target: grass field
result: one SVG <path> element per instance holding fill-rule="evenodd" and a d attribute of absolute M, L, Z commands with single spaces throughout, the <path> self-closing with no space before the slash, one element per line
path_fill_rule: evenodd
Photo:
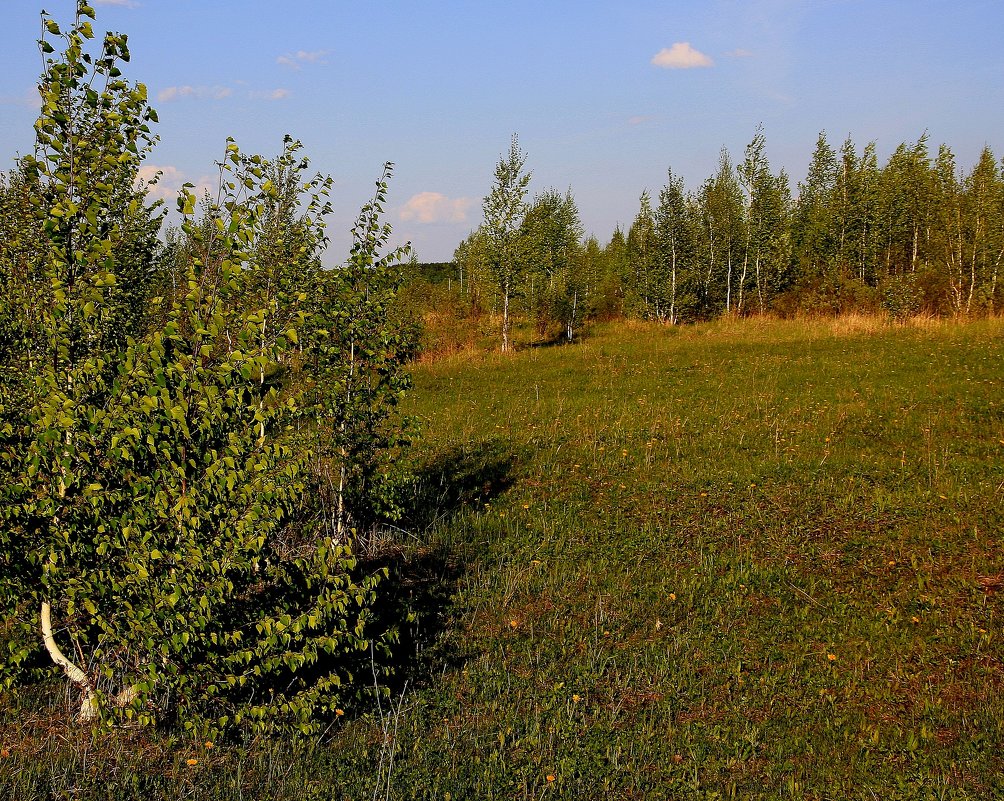
<path fill-rule="evenodd" d="M 1004 321 L 891 325 L 872 319 L 829 322 L 728 321 L 685 328 L 610 325 L 574 346 L 527 349 L 511 357 L 465 355 L 417 366 L 409 411 L 423 421 L 413 508 L 398 541 L 399 594 L 420 611 L 390 701 L 348 710 L 322 743 L 213 746 L 130 733 L 100 738 L 53 728 L 49 710 L 4 709 L 0 797 L 151 798 L 693 799 L 740 798 L 895 799 L 1004 798 Z"/>

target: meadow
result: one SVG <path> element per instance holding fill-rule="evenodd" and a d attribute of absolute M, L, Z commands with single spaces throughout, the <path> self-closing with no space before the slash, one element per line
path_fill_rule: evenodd
<path fill-rule="evenodd" d="M 417 365 L 406 411 L 422 422 L 413 454 L 416 476 L 405 517 L 376 549 L 395 577 L 388 604 L 408 606 L 417 618 L 403 633 L 389 699 L 361 698 L 316 742 L 209 743 L 126 730 L 96 736 L 67 724 L 65 703 L 0 699 L 0 798 L 593 799 L 969 799 L 1004 798 L 1004 551 L 1004 321 L 891 323 L 876 317 L 816 321 L 728 320 L 679 328 L 624 322 L 599 325 L 574 346 L 526 347 L 512 356 L 472 351 Z"/>

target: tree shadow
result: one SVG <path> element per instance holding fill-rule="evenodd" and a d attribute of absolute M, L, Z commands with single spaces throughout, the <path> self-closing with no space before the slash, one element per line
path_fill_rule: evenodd
<path fill-rule="evenodd" d="M 373 631 L 395 631 L 388 655 L 380 664 L 386 674 L 380 682 L 394 693 L 402 691 L 406 682 L 409 687 L 426 685 L 437 672 L 460 669 L 467 657 L 457 650 L 434 647 L 442 638 L 450 623 L 450 611 L 459 581 L 466 571 L 468 557 L 463 548 L 434 539 L 430 544 L 413 544 L 397 536 L 397 544 L 387 543 L 361 565 L 368 571 L 387 569 L 388 577 L 377 590 L 379 598 L 374 609 Z M 462 511 L 476 509 L 506 491 L 513 484 L 512 473 L 518 459 L 511 444 L 501 439 L 464 444 L 437 455 L 416 470 L 404 504 L 400 531 L 425 534 L 448 522 Z"/>
<path fill-rule="evenodd" d="M 535 340 L 527 345 L 526 347 L 532 350 L 569 346 L 580 342 L 580 337 L 577 333 L 572 340 L 568 340 L 567 336 L 563 331 L 549 338 Z"/>
<path fill-rule="evenodd" d="M 412 532 L 427 532 L 436 525 L 449 521 L 459 510 L 480 506 L 506 491 L 512 484 L 511 473 L 519 457 L 510 443 L 497 438 L 474 443 L 466 443 L 439 454 L 416 471 L 410 490 L 404 501 L 403 527 Z"/>

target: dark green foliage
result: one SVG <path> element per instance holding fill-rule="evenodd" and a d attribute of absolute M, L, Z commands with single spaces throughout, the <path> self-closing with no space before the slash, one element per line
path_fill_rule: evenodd
<path fill-rule="evenodd" d="M 824 131 L 819 136 L 805 182 L 798 185 L 798 201 L 791 222 L 791 237 L 792 251 L 799 261 L 794 267 L 800 283 L 819 282 L 834 275 L 839 240 L 834 209 L 838 202 L 837 185 L 839 170 L 837 156 L 827 141 Z"/>
<path fill-rule="evenodd" d="M 407 279 L 420 278 L 433 285 L 450 284 L 454 281 L 460 281 L 454 262 L 415 262 L 409 264 L 407 268 Z"/>
<path fill-rule="evenodd" d="M 658 317 L 658 306 L 654 299 L 662 295 L 663 287 L 655 281 L 658 254 L 656 242 L 655 220 L 648 191 L 643 191 L 640 197 L 639 209 L 628 231 L 626 242 L 627 275 L 628 281 L 625 292 L 625 306 L 629 314 L 643 318 Z"/>

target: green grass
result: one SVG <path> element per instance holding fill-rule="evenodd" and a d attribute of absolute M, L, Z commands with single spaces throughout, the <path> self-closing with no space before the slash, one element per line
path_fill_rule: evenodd
<path fill-rule="evenodd" d="M 369 798 L 388 773 L 391 799 L 1004 798 L 1004 604 L 997 590 L 1004 590 L 1004 325 L 1000 321 L 901 327 L 873 323 L 725 322 L 679 329 L 611 325 L 576 346 L 529 349 L 510 357 L 469 355 L 418 366 L 409 410 L 425 422 L 417 453 L 420 477 L 400 571 L 421 612 L 418 652 L 400 666 L 399 713 L 384 718 L 365 708 L 339 719 L 325 743 L 217 747 L 142 738 L 100 743 L 116 776 L 114 795 L 89 775 L 83 740 L 63 732 L 26 736 L 8 729 L 0 738 L 11 753 L 0 765 L 0 795 L 70 797 Z"/>

